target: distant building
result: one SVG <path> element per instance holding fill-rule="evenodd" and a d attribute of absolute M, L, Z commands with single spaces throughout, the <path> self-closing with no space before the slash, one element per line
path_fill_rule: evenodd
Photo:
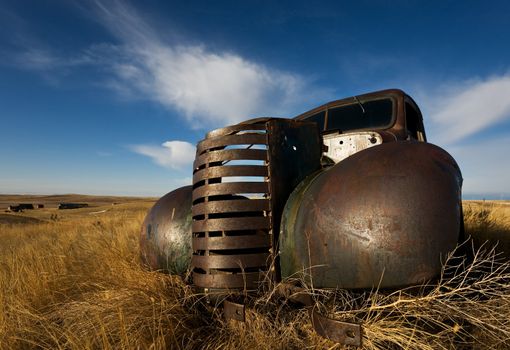
<path fill-rule="evenodd" d="M 58 207 L 58 209 L 76 209 L 81 208 L 88 207 L 88 204 L 86 203 L 60 203 Z"/>
<path fill-rule="evenodd" d="M 39 209 L 40 209 L 44 208 L 44 204 L 38 204 L 35 206 Z"/>
<path fill-rule="evenodd" d="M 7 211 L 17 212 L 21 212 L 24 210 L 32 210 L 34 209 L 34 205 L 30 203 L 19 203 L 21 204 L 14 205 L 10 205 L 7 209 Z"/>
<path fill-rule="evenodd" d="M 7 211 L 16 212 L 21 212 L 22 210 L 19 205 L 10 205 L 9 207 L 8 205 Z"/>

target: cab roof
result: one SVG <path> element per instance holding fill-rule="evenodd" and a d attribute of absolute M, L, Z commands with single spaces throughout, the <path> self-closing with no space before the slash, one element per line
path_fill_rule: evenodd
<path fill-rule="evenodd" d="M 387 90 L 382 90 L 354 96 L 332 101 L 312 109 L 296 116 L 292 119 L 302 120 L 323 110 L 329 109 L 333 107 L 337 107 L 350 104 L 356 103 L 359 101 L 363 102 L 379 98 L 388 97 L 398 97 L 402 98 L 408 96 L 412 101 L 412 98 L 403 91 L 399 89 L 385 89 Z"/>

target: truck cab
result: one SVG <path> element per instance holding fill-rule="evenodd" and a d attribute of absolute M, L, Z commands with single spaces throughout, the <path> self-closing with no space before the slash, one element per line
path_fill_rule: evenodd
<path fill-rule="evenodd" d="M 361 150 L 388 142 L 410 140 L 421 142 L 426 142 L 426 135 L 423 124 L 423 118 L 419 108 L 412 98 L 399 89 L 390 89 L 347 98 L 330 102 L 294 117 L 297 120 L 303 120 L 315 122 L 321 131 L 326 149 L 324 156 L 336 163 Z"/>

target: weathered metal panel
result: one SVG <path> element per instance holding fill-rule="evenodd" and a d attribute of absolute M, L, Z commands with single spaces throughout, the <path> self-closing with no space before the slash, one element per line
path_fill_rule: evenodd
<path fill-rule="evenodd" d="M 193 279 L 194 285 L 205 288 L 226 290 L 239 289 L 247 290 L 257 288 L 264 277 L 264 274 L 259 272 L 245 272 L 236 274 L 228 273 L 207 274 L 203 273 L 193 273 Z"/>
<path fill-rule="evenodd" d="M 234 134 L 238 132 L 246 132 L 247 130 L 251 131 L 258 130 L 265 131 L 266 129 L 265 122 L 272 118 L 263 118 L 261 119 L 254 119 L 245 121 L 238 124 L 217 129 L 211 131 L 206 134 L 206 138 L 210 138 L 223 136 L 230 135 Z M 249 125 L 249 127 L 246 126 Z"/>
<path fill-rule="evenodd" d="M 319 130 L 316 124 L 312 122 L 280 119 L 275 119 L 268 122 L 269 138 L 269 171 L 271 180 L 271 203 L 273 235 L 273 246 L 277 250 L 278 246 L 281 218 L 284 207 L 289 196 L 298 184 L 304 180 L 307 176 L 321 168 L 320 160 L 322 155 L 323 145 Z M 279 257 L 276 253 L 274 267 L 274 277 L 278 282 L 280 278 Z"/>
<path fill-rule="evenodd" d="M 327 151 L 323 154 L 337 163 L 354 154 L 362 150 L 379 145 L 383 143 L 383 139 L 381 135 L 375 132 L 364 132 L 360 131 L 358 132 L 354 132 L 342 134 L 328 134 L 323 137 L 325 146 L 327 147 Z"/>
<path fill-rule="evenodd" d="M 198 203 L 193 206 L 193 211 L 195 215 L 202 215 L 206 213 L 213 214 L 223 213 L 246 212 L 255 212 L 266 211 L 270 210 L 270 204 L 268 200 L 262 199 L 236 199 L 234 200 L 224 200 L 220 201 L 206 202 Z"/>
<path fill-rule="evenodd" d="M 266 166 L 250 165 L 238 165 L 236 166 L 225 166 L 208 168 L 197 171 L 193 176 L 193 182 L 195 183 L 199 181 L 211 178 L 219 177 L 236 176 L 255 176 L 268 177 L 268 171 Z"/>
<path fill-rule="evenodd" d="M 238 269 L 244 270 L 246 266 L 251 268 L 256 267 L 265 267 L 268 261 L 269 253 L 262 253 L 258 254 L 251 254 L 229 255 L 213 255 L 203 256 L 197 255 L 193 256 L 193 267 L 204 269 Z"/>
<path fill-rule="evenodd" d="M 310 277 L 309 281 L 317 288 L 350 288 L 395 287 L 417 284 L 434 277 L 441 269 L 440 257 L 453 249 L 457 243 L 460 225 L 460 195 L 462 178 L 458 166 L 450 155 L 439 147 L 425 143 L 403 141 L 384 144 L 355 154 L 325 171 L 306 180 L 290 197 L 284 212 L 280 244 L 282 276 L 287 277 L 305 271 Z"/>
<path fill-rule="evenodd" d="M 270 217 L 233 217 L 231 218 L 218 218 L 197 220 L 193 222 L 192 227 L 195 233 L 201 232 L 212 231 L 239 231 L 246 230 L 248 227 L 250 231 L 257 230 L 268 230 L 270 227 Z"/>
<path fill-rule="evenodd" d="M 192 242 L 194 249 L 199 250 L 228 250 L 239 249 L 262 248 L 269 246 L 272 244 L 270 236 L 258 235 L 251 235 L 243 237 L 241 240 L 237 236 L 213 237 L 196 238 L 194 237 Z"/>
<path fill-rule="evenodd" d="M 197 153 L 199 153 L 220 147 L 235 145 L 265 144 L 267 144 L 267 137 L 264 130 L 263 133 L 246 133 L 231 135 L 216 137 L 212 138 L 208 138 L 198 143 L 197 148 Z"/>
<path fill-rule="evenodd" d="M 143 223 L 140 238 L 141 255 L 142 261 L 152 269 L 157 270 L 162 270 L 174 274 L 184 274 L 189 270 L 191 259 L 191 242 L 192 228 L 191 205 L 192 186 L 186 186 L 173 191 L 160 198 L 150 210 L 147 215 Z"/>
<path fill-rule="evenodd" d="M 226 150 L 217 150 L 208 152 L 197 156 L 194 162 L 194 169 L 198 169 L 208 163 L 221 162 L 235 160 L 256 160 L 267 161 L 267 151 L 259 149 L 228 149 Z"/>
<path fill-rule="evenodd" d="M 269 184 L 266 182 L 231 182 L 229 183 L 222 183 L 206 184 L 196 188 L 193 192 L 193 201 L 197 200 L 197 199 L 206 197 L 215 196 L 237 194 L 256 193 L 269 194 Z"/>

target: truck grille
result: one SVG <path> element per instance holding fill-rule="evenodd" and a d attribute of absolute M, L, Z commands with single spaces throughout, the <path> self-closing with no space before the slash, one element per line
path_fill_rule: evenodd
<path fill-rule="evenodd" d="M 192 206 L 193 225 L 192 255 L 193 283 L 198 287 L 210 289 L 257 289 L 260 283 L 270 272 L 272 278 L 279 276 L 275 248 L 277 244 L 281 213 L 286 200 L 294 188 L 307 175 L 320 168 L 321 140 L 317 127 L 314 123 L 282 119 L 259 119 L 212 131 L 198 145 L 194 164 Z"/>

